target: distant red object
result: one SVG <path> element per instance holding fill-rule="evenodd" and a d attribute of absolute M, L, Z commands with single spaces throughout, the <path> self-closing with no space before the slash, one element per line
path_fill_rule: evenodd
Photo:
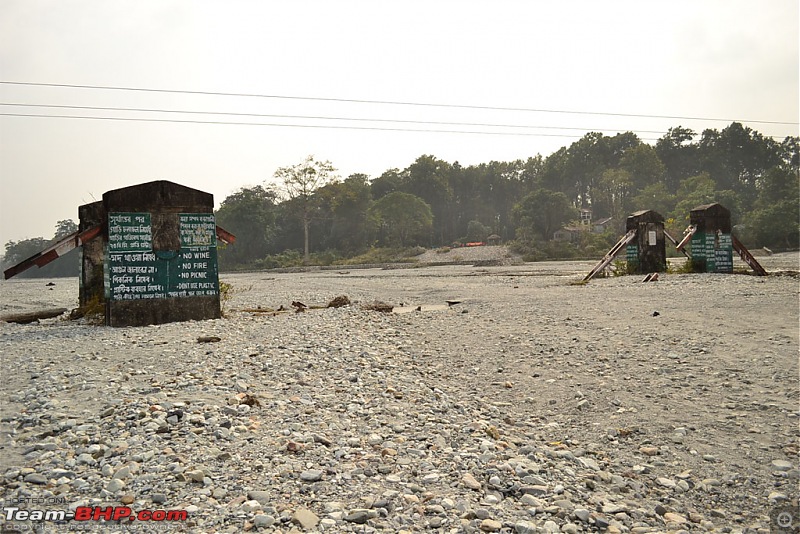
<path fill-rule="evenodd" d="M 484 246 L 485 244 L 485 242 L 469 242 L 465 244 L 467 245 L 465 246 L 469 247 Z"/>

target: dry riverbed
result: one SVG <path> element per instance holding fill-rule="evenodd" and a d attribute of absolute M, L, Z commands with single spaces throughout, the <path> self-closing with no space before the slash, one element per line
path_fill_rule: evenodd
<path fill-rule="evenodd" d="M 639 275 L 578 283 L 592 262 L 548 262 L 488 267 L 461 265 L 397 269 L 349 269 L 287 273 L 264 272 L 221 276 L 233 289 L 222 320 L 115 329 L 52 318 L 32 325 L 0 324 L 1 379 L 0 384 L 0 497 L 4 507 L 33 498 L 52 497 L 51 509 L 103 506 L 189 511 L 187 520 L 157 525 L 169 532 L 559 532 L 770 532 L 770 515 L 798 503 L 798 279 L 792 276 L 696 275 L 665 274 L 656 282 L 642 283 Z M 0 282 L 0 314 L 77 304 L 77 279 Z M 292 308 L 291 301 L 323 306 L 339 295 L 349 296 L 350 306 L 274 314 L 252 310 Z M 797 270 L 797 253 L 758 258 L 769 271 Z M 406 309 L 408 313 L 383 313 L 369 309 L 377 300 Z M 143 529 L 149 523 L 123 521 L 120 527 Z M 68 530 L 47 522 L 44 533 Z M 6 521 L 6 530 L 32 523 Z M 218 337 L 218 342 L 198 343 L 201 336 Z M 98 532 L 109 527 L 91 522 Z"/>

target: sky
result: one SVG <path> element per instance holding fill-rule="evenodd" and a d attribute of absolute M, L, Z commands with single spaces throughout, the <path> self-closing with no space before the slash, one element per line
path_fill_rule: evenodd
<path fill-rule="evenodd" d="M 594 130 L 609 135 L 631 130 L 651 145 L 671 127 L 684 126 L 699 133 L 708 128 L 722 129 L 735 119 L 767 136 L 798 135 L 798 0 L 650 0 L 478 1 L 224 0 L 3 0 L 0 4 L 0 244 L 35 237 L 52 238 L 57 221 L 77 218 L 78 205 L 100 200 L 106 191 L 155 180 L 168 180 L 213 194 L 216 205 L 240 188 L 273 183 L 276 169 L 301 163 L 307 155 L 331 162 L 342 178 L 361 172 L 375 178 L 391 168 L 405 169 L 423 154 L 466 165 L 546 156 Z"/>

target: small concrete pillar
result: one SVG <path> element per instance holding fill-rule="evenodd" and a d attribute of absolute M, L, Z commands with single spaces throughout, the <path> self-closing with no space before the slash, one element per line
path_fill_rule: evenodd
<path fill-rule="evenodd" d="M 105 294 L 103 283 L 104 279 L 105 247 L 103 239 L 97 238 L 84 243 L 79 247 L 80 259 L 79 288 L 79 306 L 84 309 L 93 305 L 98 306 L 104 302 Z M 79 231 L 83 232 L 97 225 L 104 225 L 106 217 L 102 200 L 88 204 L 79 206 Z"/>
<path fill-rule="evenodd" d="M 691 263 L 693 272 L 724 273 L 733 273 L 733 244 L 731 218 L 730 211 L 718 203 L 711 204 L 698 206 L 690 211 L 690 224 L 696 228 L 691 240 Z"/>
<path fill-rule="evenodd" d="M 212 319 L 221 317 L 213 195 L 166 181 L 156 181 L 106 192 L 102 201 L 79 207 L 81 230 L 100 223 L 103 227 L 102 238 L 85 243 L 81 266 L 81 306 L 99 294 L 105 299 L 106 324 L 113 326 L 139 326 L 179 321 Z M 102 264 L 102 275 L 97 274 Z"/>
<path fill-rule="evenodd" d="M 664 218 L 657 212 L 649 210 L 635 212 L 626 218 L 626 231 L 636 230 L 637 234 L 635 239 L 627 245 L 626 256 L 629 274 L 643 274 L 655 272 L 665 272 L 667 267 L 664 228 Z"/>

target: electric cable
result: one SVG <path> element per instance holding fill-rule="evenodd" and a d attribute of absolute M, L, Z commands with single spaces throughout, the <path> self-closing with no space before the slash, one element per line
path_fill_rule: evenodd
<path fill-rule="evenodd" d="M 312 97 L 262 94 L 187 90 L 95 85 L 33 82 L 5 81 L 0 80 L 0 84 L 7 85 L 49 87 L 141 92 L 181 94 L 278 99 L 335 102 L 407 106 L 417 106 L 504 111 L 548 113 L 564 114 L 593 115 L 680 120 L 729 122 L 742 122 L 763 124 L 794 125 L 800 124 L 796 122 L 761 120 L 732 119 L 705 117 L 642 114 L 545 109 L 455 104 L 443 104 L 416 102 L 355 99 L 323 97 Z"/>

